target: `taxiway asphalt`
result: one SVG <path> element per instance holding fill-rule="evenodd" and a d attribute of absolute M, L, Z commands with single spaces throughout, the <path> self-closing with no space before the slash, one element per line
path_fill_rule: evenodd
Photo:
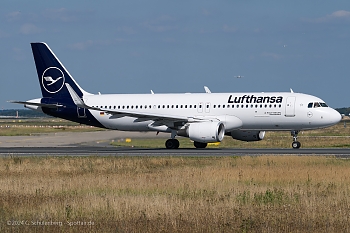
<path fill-rule="evenodd" d="M 99 131 L 95 132 L 88 132 L 78 133 L 66 132 L 47 134 L 42 134 L 34 136 L 4 136 L 0 137 L 0 156 L 208 156 L 246 156 L 269 155 L 332 155 L 350 159 L 350 149 L 333 149 L 335 148 L 315 149 L 246 149 L 224 148 L 213 148 L 197 149 L 193 148 L 187 149 L 182 148 L 176 149 L 148 149 L 132 147 L 116 147 L 110 146 L 110 141 L 121 140 L 128 138 L 161 137 L 165 139 L 169 136 L 166 134 L 159 134 L 157 137 L 154 132 L 147 133 L 133 132 L 107 131 Z"/>

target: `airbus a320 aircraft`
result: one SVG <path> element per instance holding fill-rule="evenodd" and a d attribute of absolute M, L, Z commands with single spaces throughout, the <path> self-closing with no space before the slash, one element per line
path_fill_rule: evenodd
<path fill-rule="evenodd" d="M 27 108 L 41 111 L 49 115 L 88 125 L 116 130 L 129 131 L 146 131 L 167 132 L 171 135 L 165 144 L 166 148 L 175 149 L 179 147 L 179 141 L 174 137 L 179 136 L 187 137 L 193 140 L 195 148 L 205 148 L 209 142 L 221 142 L 226 134 L 234 139 L 246 141 L 258 141 L 263 139 L 266 131 L 290 131 L 293 137 L 292 148 L 300 148 L 301 143 L 297 141 L 298 131 L 322 128 L 334 125 L 341 120 L 341 115 L 335 110 L 327 106 L 323 100 L 315 96 L 291 92 L 249 93 L 213 93 L 207 88 L 206 93 L 184 94 L 104 94 L 94 95 L 83 90 L 51 50 L 46 43 L 32 43 L 31 45 L 43 98 L 26 101 L 9 101 L 16 103 L 24 104 Z"/>

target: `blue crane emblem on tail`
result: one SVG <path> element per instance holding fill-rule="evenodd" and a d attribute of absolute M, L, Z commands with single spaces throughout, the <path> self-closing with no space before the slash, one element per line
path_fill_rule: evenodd
<path fill-rule="evenodd" d="M 63 87 L 65 82 L 64 74 L 63 73 L 59 68 L 55 67 L 49 67 L 43 72 L 42 79 L 42 85 L 45 90 L 50 93 L 56 93 L 60 91 Z"/>

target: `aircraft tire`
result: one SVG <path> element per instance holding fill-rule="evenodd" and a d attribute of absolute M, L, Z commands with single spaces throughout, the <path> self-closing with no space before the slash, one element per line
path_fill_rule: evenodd
<path fill-rule="evenodd" d="M 207 143 L 198 142 L 194 141 L 194 146 L 197 148 L 206 148 L 207 144 Z"/>
<path fill-rule="evenodd" d="M 292 148 L 295 149 L 299 149 L 301 147 L 301 143 L 297 141 L 294 141 L 292 144 Z"/>
<path fill-rule="evenodd" d="M 176 139 L 168 139 L 165 143 L 166 148 L 169 149 L 175 149 L 179 148 L 179 141 Z"/>

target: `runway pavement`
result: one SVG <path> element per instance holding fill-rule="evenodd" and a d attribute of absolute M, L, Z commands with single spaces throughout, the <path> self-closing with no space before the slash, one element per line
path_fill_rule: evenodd
<path fill-rule="evenodd" d="M 308 155 L 332 155 L 344 158 L 350 158 L 350 149 L 230 149 L 232 148 L 216 149 L 209 148 L 203 149 L 166 149 L 149 149 L 125 147 L 112 147 L 90 146 L 76 146 L 72 147 L 0 147 L 0 156 L 192 156 L 196 157 L 205 156 L 247 156 L 270 155 L 297 155 L 301 156 Z"/>
<path fill-rule="evenodd" d="M 70 132 L 62 133 L 42 134 L 35 136 L 18 136 L 0 137 L 0 156 L 241 156 L 248 155 L 252 156 L 268 154 L 273 155 L 333 155 L 345 158 L 350 158 L 350 149 L 276 149 L 255 149 L 215 148 L 197 149 L 193 148 L 189 149 L 177 149 L 173 150 L 165 149 L 148 149 L 128 147 L 116 147 L 110 146 L 110 142 L 114 140 L 119 140 L 127 138 L 161 137 L 165 139 L 169 136 L 166 134 L 159 134 L 157 137 L 154 132 L 145 133 L 135 132 L 105 131 L 94 132 L 74 133 Z"/>

